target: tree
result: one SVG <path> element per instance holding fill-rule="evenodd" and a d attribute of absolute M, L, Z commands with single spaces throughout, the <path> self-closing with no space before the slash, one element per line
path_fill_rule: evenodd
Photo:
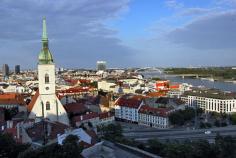
<path fill-rule="evenodd" d="M 180 112 L 173 112 L 175 113 L 171 113 L 169 117 L 169 120 L 171 124 L 176 125 L 183 125 L 184 123 L 184 119 L 183 114 L 182 116 Z"/>
<path fill-rule="evenodd" d="M 27 149 L 30 146 L 27 144 L 17 144 L 11 135 L 7 134 L 0 134 L 0 157 L 16 158 L 17 157 L 19 153 Z"/>
<path fill-rule="evenodd" d="M 105 139 L 109 139 L 109 140 L 113 141 L 117 139 L 119 140 L 123 137 L 122 132 L 122 128 L 120 124 L 108 124 L 110 125 L 105 125 L 99 128 L 101 129 L 99 129 L 100 131 L 103 135 Z"/>
<path fill-rule="evenodd" d="M 82 156 L 80 155 L 83 149 L 83 145 L 82 147 L 78 142 L 79 138 L 77 136 L 73 135 L 70 135 L 66 137 L 67 138 L 63 141 L 63 145 L 56 144 L 56 143 L 49 145 L 43 147 L 38 149 L 29 149 L 19 154 L 18 158 L 45 158 L 43 157 L 52 158 L 79 158 Z"/>
<path fill-rule="evenodd" d="M 149 151 L 155 154 L 161 155 L 161 153 L 165 147 L 165 145 L 160 142 L 156 139 L 150 139 L 150 141 L 149 139 L 147 144 L 149 147 Z"/>
<path fill-rule="evenodd" d="M 83 148 L 80 144 L 79 146 L 78 140 L 79 142 L 79 138 L 77 136 L 73 135 L 68 135 L 70 136 L 67 136 L 65 140 L 63 142 L 63 152 L 66 153 L 64 156 L 70 158 L 77 158 L 80 153 L 82 152 Z"/>
<path fill-rule="evenodd" d="M 214 151 L 211 145 L 208 141 L 204 140 L 198 140 L 200 141 L 195 141 L 191 143 L 192 153 L 192 157 L 197 158 L 205 158 L 203 157 L 211 158 L 215 158 L 216 156 L 217 155 L 215 149 Z"/>
<path fill-rule="evenodd" d="M 236 125 L 236 113 L 232 113 L 230 117 L 230 119 L 233 125 Z"/>
<path fill-rule="evenodd" d="M 199 124 L 200 128 L 206 128 L 206 127 L 205 123 L 201 122 L 200 121 L 200 126 Z"/>
<path fill-rule="evenodd" d="M 216 127 L 220 127 L 220 123 L 219 120 L 216 120 L 214 123 L 214 124 Z"/>
<path fill-rule="evenodd" d="M 236 154 L 235 147 L 236 149 L 236 141 L 230 136 L 223 137 L 218 134 L 217 135 L 217 136 L 215 140 L 215 148 L 217 149 L 218 153 L 218 157 L 221 158 L 221 157 L 228 158 L 234 158 Z"/>

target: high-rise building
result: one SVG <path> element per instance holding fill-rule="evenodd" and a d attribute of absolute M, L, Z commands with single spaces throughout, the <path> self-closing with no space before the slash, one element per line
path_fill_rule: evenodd
<path fill-rule="evenodd" d="M 5 78 L 9 76 L 9 68 L 8 64 L 3 64 L 2 71 L 4 79 Z"/>
<path fill-rule="evenodd" d="M 97 61 L 97 71 L 105 71 L 106 69 L 106 61 Z"/>
<path fill-rule="evenodd" d="M 15 68 L 15 74 L 20 74 L 20 65 L 16 65 Z"/>
<path fill-rule="evenodd" d="M 40 54 L 39 52 L 38 61 L 38 71 L 39 89 L 37 93 L 35 95 L 28 107 L 28 109 L 30 112 L 29 118 L 46 118 L 50 120 L 51 121 L 55 121 L 63 123 L 69 125 L 69 120 L 66 112 L 63 106 L 58 98 L 57 98 L 55 89 L 56 85 L 55 80 L 55 63 L 54 65 L 53 57 L 49 49 L 48 44 L 48 40 L 46 28 L 46 20 L 44 17 L 43 22 L 42 47 Z"/>

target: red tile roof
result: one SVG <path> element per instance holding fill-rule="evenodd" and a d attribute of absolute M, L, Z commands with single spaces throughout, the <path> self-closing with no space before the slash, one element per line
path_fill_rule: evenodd
<path fill-rule="evenodd" d="M 79 82 L 78 81 L 77 79 L 65 79 L 66 82 L 70 83 L 70 85 L 75 85 Z"/>
<path fill-rule="evenodd" d="M 123 106 L 131 108 L 133 108 L 137 109 L 140 105 L 142 103 L 142 99 L 133 97 L 128 97 L 124 96 L 119 98 L 118 99 L 115 103 L 115 105 Z"/>
<path fill-rule="evenodd" d="M 146 105 L 144 105 L 139 109 L 139 113 L 142 113 L 147 114 L 160 116 L 165 117 L 167 117 L 169 113 L 170 113 L 172 109 L 168 108 L 157 108 Z"/>
<path fill-rule="evenodd" d="M 39 95 L 39 90 L 37 90 L 34 96 L 33 96 L 31 101 L 27 107 L 28 111 L 31 112 L 31 110 L 32 110 L 35 103 Z"/>
<path fill-rule="evenodd" d="M 4 133 L 7 133 L 13 136 L 14 137 L 18 136 L 17 135 L 17 128 L 6 128 L 4 131 Z"/>
<path fill-rule="evenodd" d="M 66 125 L 59 122 L 54 122 L 44 121 L 46 127 L 48 128 L 50 125 L 50 130 L 51 128 L 49 135 L 48 134 L 48 139 L 53 139 L 57 138 L 57 134 L 62 134 L 66 131 L 64 130 L 70 127 Z M 29 136 L 30 137 L 31 137 L 33 141 L 42 140 L 44 139 L 43 125 L 43 121 L 36 123 L 32 126 L 34 127 L 29 128 L 26 130 Z"/>
<path fill-rule="evenodd" d="M 80 79 L 79 78 L 79 82 L 82 83 L 90 83 L 91 81 L 92 80 Z"/>
<path fill-rule="evenodd" d="M 99 119 L 103 119 L 108 118 L 114 116 L 114 115 L 109 112 L 103 112 L 105 113 L 100 113 L 99 115 Z"/>
<path fill-rule="evenodd" d="M 0 94 L 0 104 L 9 104 L 7 105 L 13 104 L 24 105 L 25 103 L 24 104 L 24 99 L 22 95 L 17 93 L 2 93 L 4 94 Z"/>
<path fill-rule="evenodd" d="M 76 122 L 78 122 L 91 119 L 96 118 L 100 117 L 99 116 L 98 113 L 92 112 L 89 113 L 84 115 L 82 115 L 73 117 L 73 120 Z"/>
<path fill-rule="evenodd" d="M 88 130 L 84 131 L 92 138 L 91 140 L 91 144 L 95 144 L 97 141 L 97 135 L 94 130 Z"/>
<path fill-rule="evenodd" d="M 65 105 L 64 106 L 65 110 L 66 108 L 67 113 L 83 113 L 89 110 L 87 108 L 83 103 L 70 103 Z"/>
<path fill-rule="evenodd" d="M 152 97 L 157 97 L 166 96 L 166 92 L 160 91 L 162 92 L 149 92 L 147 95 L 147 96 Z"/>
<path fill-rule="evenodd" d="M 75 93 L 88 92 L 90 88 L 88 87 L 72 87 L 74 88 L 70 88 L 65 90 L 59 90 L 58 93 Z"/>

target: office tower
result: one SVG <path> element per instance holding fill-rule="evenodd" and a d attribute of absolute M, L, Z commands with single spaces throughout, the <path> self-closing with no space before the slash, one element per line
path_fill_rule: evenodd
<path fill-rule="evenodd" d="M 106 69 L 106 61 L 97 61 L 97 71 L 105 71 Z"/>
<path fill-rule="evenodd" d="M 20 74 L 20 65 L 16 65 L 15 68 L 15 74 Z"/>

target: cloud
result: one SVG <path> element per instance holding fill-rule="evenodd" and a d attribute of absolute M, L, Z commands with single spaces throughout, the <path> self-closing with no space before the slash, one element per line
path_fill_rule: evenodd
<path fill-rule="evenodd" d="M 165 3 L 168 8 L 173 9 L 180 9 L 184 7 L 184 4 L 182 3 L 177 2 L 177 0 L 166 0 Z"/>
<path fill-rule="evenodd" d="M 6 44 L 0 48 L 0 55 L 5 58 L 0 61 L 1 62 L 7 62 L 11 64 L 18 63 L 27 66 L 36 64 L 37 60 L 37 56 L 41 46 L 40 42 L 42 26 L 42 17 L 46 16 L 47 20 L 48 32 L 50 43 L 50 47 L 58 64 L 62 66 L 71 66 L 75 67 L 82 66 L 95 66 L 96 60 L 109 60 L 110 66 L 126 65 L 132 61 L 132 49 L 122 45 L 122 41 L 116 37 L 117 30 L 109 28 L 105 25 L 106 21 L 119 18 L 128 8 L 129 0 L 110 1 L 104 0 L 69 0 L 59 0 L 55 1 L 49 0 L 23 0 L 19 1 L 11 0 L 1 0 L 0 11 L 0 40 Z M 20 57 L 22 57 L 22 61 L 17 61 Z"/>
<path fill-rule="evenodd" d="M 236 47 L 235 43 L 236 39 L 236 11 L 229 11 L 227 12 L 213 14 L 199 18 L 181 28 L 179 28 L 175 29 L 167 34 L 167 40 L 173 43 L 197 49 L 235 49 Z"/>
<path fill-rule="evenodd" d="M 216 1 L 218 5 L 227 5 L 233 7 L 235 7 L 236 5 L 236 0 L 218 0 Z"/>
<path fill-rule="evenodd" d="M 220 10 L 220 8 L 186 8 L 181 12 L 177 14 L 180 16 L 202 16 L 202 15 L 215 13 L 215 12 Z"/>

